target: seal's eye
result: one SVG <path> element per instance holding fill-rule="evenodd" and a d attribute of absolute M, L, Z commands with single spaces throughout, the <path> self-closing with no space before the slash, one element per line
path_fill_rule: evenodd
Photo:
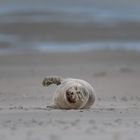
<path fill-rule="evenodd" d="M 80 94 L 80 91 L 77 91 L 77 94 Z"/>
<path fill-rule="evenodd" d="M 66 95 L 70 96 L 69 95 L 71 94 L 67 91 L 66 90 Z"/>
<path fill-rule="evenodd" d="M 74 95 L 73 91 L 72 93 L 71 91 L 71 95 Z"/>

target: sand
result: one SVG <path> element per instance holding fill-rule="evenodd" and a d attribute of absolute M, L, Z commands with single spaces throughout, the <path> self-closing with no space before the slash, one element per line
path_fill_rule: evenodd
<path fill-rule="evenodd" d="M 140 93 L 139 95 L 140 87 L 140 53 L 132 51 L 109 51 L 105 50 L 103 51 L 98 51 L 79 53 L 40 53 L 36 52 L 0 55 L 0 140 L 59 140 L 92 140 L 90 139 L 99 140 L 138 140 L 140 136 Z M 45 107 L 51 102 L 55 86 L 51 86 L 50 88 L 46 88 L 42 87 L 41 83 L 44 77 L 50 75 L 60 75 L 64 77 L 70 77 L 83 79 L 89 82 L 95 89 L 97 93 L 96 103 L 90 110 L 61 110 L 49 109 Z"/>
<path fill-rule="evenodd" d="M 43 22 L 38 22 L 25 20 L 26 19 L 26 15 L 24 15 L 23 18 L 21 14 L 16 19 L 16 21 L 12 23 L 4 22 L 3 21 L 5 17 L 0 16 L 1 20 L 0 25 L 0 33 L 5 34 L 16 36 L 18 40 L 23 41 L 55 41 L 64 42 L 88 41 L 92 42 L 93 41 L 109 41 L 107 40 L 116 41 L 125 41 L 123 40 L 130 41 L 139 41 L 140 39 L 140 31 L 139 33 L 140 27 L 140 22 L 130 21 L 126 22 L 126 21 L 117 22 L 113 24 L 110 23 L 104 24 L 93 22 L 76 24 L 61 22 L 47 22 L 49 21 Z M 13 15 L 9 15 L 7 18 L 12 16 Z"/>

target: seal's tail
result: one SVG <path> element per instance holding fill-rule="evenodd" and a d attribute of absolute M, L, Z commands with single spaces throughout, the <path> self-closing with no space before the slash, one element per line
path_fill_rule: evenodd
<path fill-rule="evenodd" d="M 44 79 L 42 83 L 43 86 L 47 86 L 47 87 L 51 85 L 52 84 L 60 85 L 62 81 L 62 78 L 58 76 L 51 76 L 44 78 Z"/>

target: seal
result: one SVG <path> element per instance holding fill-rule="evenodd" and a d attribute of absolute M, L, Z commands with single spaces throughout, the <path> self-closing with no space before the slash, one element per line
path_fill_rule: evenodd
<path fill-rule="evenodd" d="M 54 94 L 52 104 L 47 107 L 49 107 L 59 109 L 88 109 L 93 105 L 95 101 L 95 97 L 96 95 L 95 91 L 91 85 L 87 82 L 83 80 L 79 79 L 68 78 L 64 78 L 57 76 L 51 76 L 44 78 L 44 79 L 42 83 L 43 86 L 47 87 L 53 84 L 56 84 L 57 86 L 57 87 Z"/>

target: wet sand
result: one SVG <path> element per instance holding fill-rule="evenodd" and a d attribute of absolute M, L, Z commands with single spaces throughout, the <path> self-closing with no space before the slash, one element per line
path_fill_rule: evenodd
<path fill-rule="evenodd" d="M 11 23 L 5 22 L 6 23 L 1 22 L 0 25 L 0 32 L 3 34 L 13 35 L 18 37 L 18 40 L 25 41 L 57 41 L 64 42 L 89 41 L 126 41 L 139 41 L 140 39 L 140 31 L 139 33 L 140 26 L 140 22 L 134 22 L 129 21 L 127 22 L 125 21 L 113 23 L 105 23 L 107 24 L 101 23 L 91 22 L 76 24 L 61 22 L 39 22 L 24 20 L 24 19 L 20 14 L 19 18 L 17 18 L 16 22 Z"/>
<path fill-rule="evenodd" d="M 0 139 L 5 140 L 12 140 L 16 139 L 23 140 L 66 140 L 64 139 L 89 140 L 93 139 L 100 140 L 104 139 L 113 140 L 135 140 L 139 139 L 140 135 L 140 93 L 139 95 L 140 87 L 140 53 L 133 51 L 112 51 L 104 50 L 102 51 L 98 51 L 79 53 L 39 53 L 37 52 L 0 55 Z M 95 89 L 97 93 L 96 103 L 90 110 L 56 110 L 45 108 L 51 101 L 55 87 L 46 88 L 42 87 L 41 83 L 44 77 L 49 75 L 60 75 L 64 77 L 71 77 L 83 79 L 89 82 Z"/>

